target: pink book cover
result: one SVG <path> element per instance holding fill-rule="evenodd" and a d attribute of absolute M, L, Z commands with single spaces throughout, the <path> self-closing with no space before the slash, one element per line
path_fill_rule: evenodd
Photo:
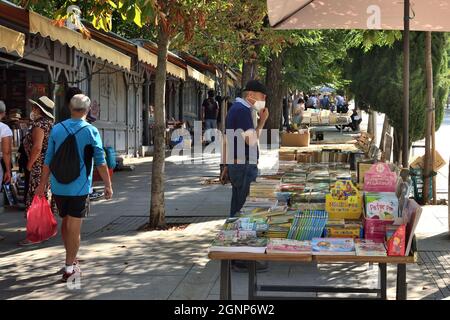
<path fill-rule="evenodd" d="M 397 183 L 397 174 L 391 171 L 388 164 L 384 163 L 375 163 L 366 173 L 364 177 L 364 191 L 375 192 L 395 192 Z"/>
<path fill-rule="evenodd" d="M 281 253 L 311 253 L 311 241 L 300 241 L 288 239 L 270 239 L 267 248 L 268 253 L 272 252 Z"/>

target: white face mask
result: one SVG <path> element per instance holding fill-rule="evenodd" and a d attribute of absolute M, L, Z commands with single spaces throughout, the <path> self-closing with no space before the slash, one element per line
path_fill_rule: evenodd
<path fill-rule="evenodd" d="M 31 112 L 30 115 L 30 119 L 31 121 L 35 121 L 37 118 L 36 114 L 33 112 Z"/>
<path fill-rule="evenodd" d="M 265 108 L 266 101 L 261 100 L 254 102 L 254 106 L 257 112 L 258 112 Z"/>

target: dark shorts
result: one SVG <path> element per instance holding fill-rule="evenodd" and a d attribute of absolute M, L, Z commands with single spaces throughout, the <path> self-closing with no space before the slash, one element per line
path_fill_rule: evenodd
<path fill-rule="evenodd" d="M 62 218 L 69 216 L 77 218 L 83 218 L 86 216 L 88 209 L 88 200 L 87 202 L 88 195 L 78 196 L 63 196 L 53 195 L 58 209 L 59 215 Z"/>

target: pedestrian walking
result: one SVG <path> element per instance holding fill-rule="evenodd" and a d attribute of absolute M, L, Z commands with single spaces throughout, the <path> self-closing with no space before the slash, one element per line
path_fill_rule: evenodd
<path fill-rule="evenodd" d="M 23 145 L 27 162 L 25 170 L 25 207 L 27 212 L 31 205 L 34 197 L 36 189 L 40 183 L 44 161 L 47 149 L 50 132 L 54 123 L 54 102 L 46 96 L 43 96 L 35 101 L 30 99 L 32 110 L 30 114 L 31 126 L 23 140 Z M 18 243 L 21 245 L 27 245 L 36 244 L 36 242 L 30 242 L 27 238 Z M 44 192 L 45 199 L 48 199 L 48 187 Z M 51 208 L 55 209 L 54 200 L 53 198 Z"/>
<path fill-rule="evenodd" d="M 290 112 L 289 103 L 290 105 L 289 97 L 287 96 L 283 98 L 283 121 L 284 119 L 283 126 L 285 126 L 287 129 L 289 126 L 289 116 Z"/>
<path fill-rule="evenodd" d="M 61 232 L 66 253 L 65 262 L 65 270 L 61 281 L 66 282 L 71 276 L 81 276 L 81 271 L 76 257 L 79 249 L 82 218 L 86 216 L 88 195 L 92 184 L 92 171 L 94 161 L 105 186 L 105 199 L 111 199 L 113 192 L 99 132 L 95 127 L 86 122 L 91 102 L 89 98 L 82 94 L 77 94 L 71 99 L 70 106 L 71 118 L 57 124 L 52 129 L 46 154 L 41 182 L 36 190 L 35 195 L 43 195 L 50 178 L 51 184 L 51 191 L 54 196 L 62 222 Z"/>
<path fill-rule="evenodd" d="M 203 101 L 202 106 L 202 115 L 201 119 L 205 124 L 205 139 L 206 143 L 210 143 L 212 139 L 212 134 L 210 130 L 213 129 L 217 129 L 217 121 L 219 113 L 219 106 L 216 100 L 214 99 L 215 93 L 212 89 L 208 93 L 208 98 Z"/>
<path fill-rule="evenodd" d="M 12 138 L 13 134 L 10 128 L 5 124 L 1 120 L 5 117 L 6 113 L 6 106 L 4 102 L 0 99 L 0 137 L 1 143 L 0 150 L 0 160 L 1 164 L 0 169 L 0 191 L 3 187 L 3 184 L 8 184 L 11 180 L 11 156 Z M 4 240 L 4 237 L 0 235 L 0 240 Z"/>
<path fill-rule="evenodd" d="M 305 101 L 302 99 L 304 98 L 299 98 L 297 104 L 294 109 L 294 112 L 293 123 L 300 125 L 302 121 L 303 117 L 303 114 L 305 110 Z"/>

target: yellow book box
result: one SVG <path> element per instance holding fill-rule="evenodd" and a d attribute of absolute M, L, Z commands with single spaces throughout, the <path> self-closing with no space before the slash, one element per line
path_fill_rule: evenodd
<path fill-rule="evenodd" d="M 329 219 L 359 219 L 362 213 L 363 207 L 362 195 L 358 189 L 354 185 L 351 181 L 337 181 L 333 189 L 332 187 L 331 192 L 326 195 L 326 210 L 329 215 Z"/>

